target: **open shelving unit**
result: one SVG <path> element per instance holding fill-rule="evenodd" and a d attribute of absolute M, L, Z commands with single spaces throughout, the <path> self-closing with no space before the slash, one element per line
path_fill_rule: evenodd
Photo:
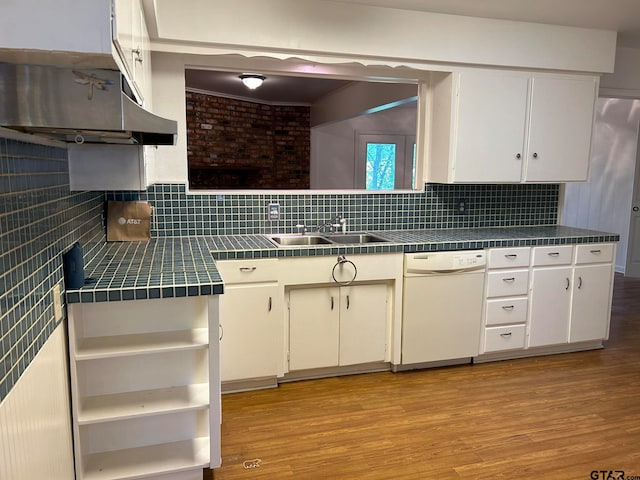
<path fill-rule="evenodd" d="M 219 466 L 219 429 L 220 421 L 217 329 L 209 329 L 210 320 L 217 323 L 217 297 L 202 297 L 77 304 L 69 304 L 69 341 L 76 471 L 76 480 L 131 479 L 193 480 L 202 478 L 202 468 Z"/>

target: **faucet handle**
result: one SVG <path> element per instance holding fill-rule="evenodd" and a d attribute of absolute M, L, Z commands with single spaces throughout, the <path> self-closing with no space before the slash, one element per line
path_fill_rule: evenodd
<path fill-rule="evenodd" d="M 294 227 L 302 234 L 303 234 L 307 232 L 307 227 L 303 224 L 298 224 Z"/>

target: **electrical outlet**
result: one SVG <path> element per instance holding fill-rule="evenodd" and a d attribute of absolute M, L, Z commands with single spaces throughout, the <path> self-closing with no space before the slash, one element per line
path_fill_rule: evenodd
<path fill-rule="evenodd" d="M 61 295 L 61 288 L 59 284 L 58 284 L 53 287 L 52 291 L 54 311 L 54 318 L 56 322 L 61 321 L 63 316 L 62 310 Z"/>
<path fill-rule="evenodd" d="M 456 210 L 455 210 L 457 214 L 466 214 L 468 210 L 468 202 L 466 198 L 458 198 L 456 202 Z"/>
<path fill-rule="evenodd" d="M 270 203 L 268 207 L 268 216 L 269 220 L 279 220 L 280 218 L 280 205 L 277 203 Z"/>

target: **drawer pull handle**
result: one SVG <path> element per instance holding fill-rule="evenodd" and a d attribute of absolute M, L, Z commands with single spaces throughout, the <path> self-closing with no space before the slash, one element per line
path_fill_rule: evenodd
<path fill-rule="evenodd" d="M 548 255 L 550 256 L 557 257 L 561 254 L 558 252 L 549 252 Z"/>
<path fill-rule="evenodd" d="M 517 254 L 506 254 L 504 256 L 507 258 L 513 259 L 511 258 L 517 258 Z"/>
<path fill-rule="evenodd" d="M 348 310 L 350 307 L 350 298 L 348 294 L 346 297 L 346 309 Z"/>
<path fill-rule="evenodd" d="M 251 272 L 255 271 L 257 267 L 256 266 L 253 266 L 249 267 L 241 267 L 238 269 L 242 272 Z"/>
<path fill-rule="evenodd" d="M 268 300 L 268 312 L 271 312 L 272 308 L 272 297 L 270 296 Z"/>
<path fill-rule="evenodd" d="M 507 332 L 509 333 L 501 333 L 500 336 L 503 337 L 510 337 L 512 334 L 512 332 Z"/>
<path fill-rule="evenodd" d="M 334 298 L 335 297 L 331 296 L 331 308 L 332 312 L 334 308 Z"/>
<path fill-rule="evenodd" d="M 568 290 L 570 285 L 570 281 L 568 277 L 566 279 L 566 285 L 565 290 Z"/>
<path fill-rule="evenodd" d="M 223 341 L 222 340 L 224 336 L 224 329 L 222 325 L 223 324 L 219 324 L 219 341 Z"/>
<path fill-rule="evenodd" d="M 513 282 L 515 281 L 515 277 L 509 277 L 507 278 L 506 278 L 501 279 L 505 282 Z"/>
<path fill-rule="evenodd" d="M 600 254 L 601 252 L 601 250 L 599 249 L 594 249 L 589 251 L 591 252 L 589 253 L 596 254 Z"/>
<path fill-rule="evenodd" d="M 578 289 L 581 289 L 582 285 L 582 278 L 580 275 L 578 278 Z"/>
<path fill-rule="evenodd" d="M 508 310 L 512 310 L 514 309 L 514 305 L 506 305 L 501 307 L 503 308 L 501 309 Z"/>

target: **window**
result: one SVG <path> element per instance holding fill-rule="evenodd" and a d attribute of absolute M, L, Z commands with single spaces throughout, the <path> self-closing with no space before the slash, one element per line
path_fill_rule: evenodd
<path fill-rule="evenodd" d="M 358 134 L 358 148 L 356 166 L 356 176 L 357 188 L 373 190 L 412 189 L 415 181 L 415 136 L 376 134 Z"/>

